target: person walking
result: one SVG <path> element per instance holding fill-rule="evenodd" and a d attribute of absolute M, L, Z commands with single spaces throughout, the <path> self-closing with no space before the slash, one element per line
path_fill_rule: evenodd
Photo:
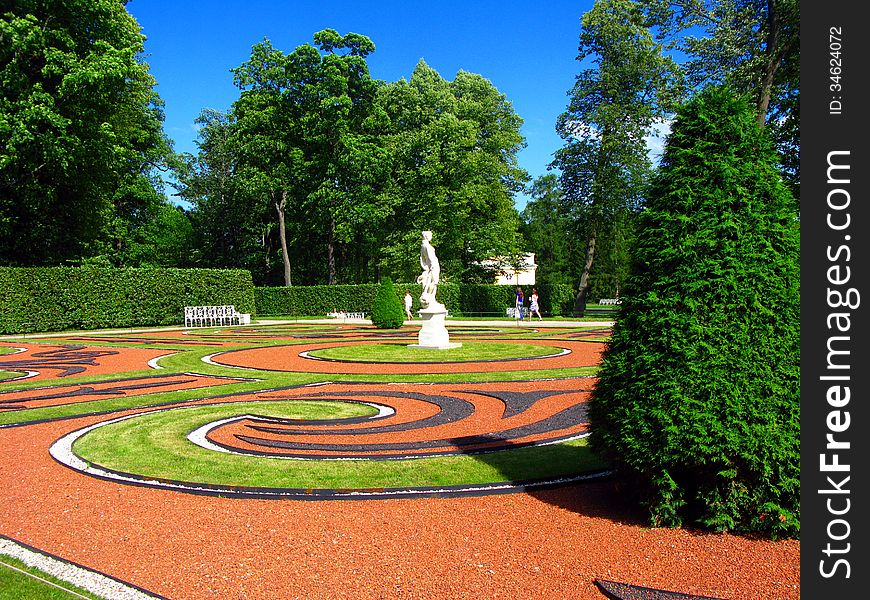
<path fill-rule="evenodd" d="M 413 300 L 409 290 L 406 291 L 404 298 L 404 303 L 406 316 L 408 320 L 413 320 L 412 309 L 412 304 Z"/>
<path fill-rule="evenodd" d="M 524 295 L 521 287 L 518 286 L 517 288 L 515 304 L 515 309 L 516 319 L 523 320 L 523 314 L 522 310 L 524 305 Z"/>
<path fill-rule="evenodd" d="M 540 312 L 539 303 L 539 297 L 537 289 L 533 288 L 532 294 L 530 298 L 530 318 L 531 320 L 536 313 L 539 318 L 539 320 L 543 320 Z"/>

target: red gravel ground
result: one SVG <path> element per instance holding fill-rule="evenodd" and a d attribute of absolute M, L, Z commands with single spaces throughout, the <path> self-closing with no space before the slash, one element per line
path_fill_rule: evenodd
<path fill-rule="evenodd" d="M 0 409 L 6 408 L 20 410 L 92 401 L 102 399 L 109 395 L 113 397 L 128 397 L 188 389 L 194 389 L 232 384 L 244 380 L 212 377 L 202 375 L 168 374 L 92 383 L 63 385 L 19 391 L 5 392 L 0 389 Z"/>
<path fill-rule="evenodd" d="M 24 352 L 13 354 L 0 354 L 0 370 L 19 371 L 19 366 L 29 362 L 37 364 L 27 369 L 40 372 L 35 377 L 28 377 L 28 381 L 62 378 L 69 369 L 84 369 L 74 375 L 99 375 L 139 370 L 149 370 L 148 361 L 172 353 L 166 350 L 131 348 L 113 348 L 93 346 L 82 347 L 78 345 L 71 351 L 67 345 L 16 343 L 0 343 L 3 347 L 24 348 Z"/>
<path fill-rule="evenodd" d="M 607 483 L 589 483 L 558 490 L 470 498 L 315 502 L 223 499 L 109 483 L 71 471 L 50 458 L 47 449 L 62 434 L 100 419 L 85 418 L 0 430 L 0 534 L 174 599 L 358 598 L 603 598 L 593 582 L 597 578 L 723 598 L 752 600 L 799 598 L 799 542 L 774 542 L 680 530 L 648 528 L 623 509 Z"/>
<path fill-rule="evenodd" d="M 738 600 L 800 598 L 799 541 L 776 542 L 677 529 L 652 529 L 625 507 L 609 482 L 587 483 L 555 490 L 481 497 L 350 501 L 309 501 L 228 499 L 105 482 L 68 469 L 48 456 L 49 445 L 67 432 L 100 421 L 105 417 L 85 417 L 0 430 L 0 534 L 175 600 L 213 598 L 240 600 L 289 598 L 346 599 L 603 599 L 593 581 L 598 578 L 675 591 Z M 116 371 L 141 367 L 144 354 L 124 352 L 121 356 L 135 356 L 136 366 L 115 365 Z M 545 361 L 515 361 L 530 368 L 546 368 Z"/>

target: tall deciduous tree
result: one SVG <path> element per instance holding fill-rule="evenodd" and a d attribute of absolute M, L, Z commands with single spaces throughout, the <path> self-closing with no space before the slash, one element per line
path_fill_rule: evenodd
<path fill-rule="evenodd" d="M 164 161 L 170 146 L 162 131 L 163 112 L 147 65 L 142 58 L 144 36 L 121 0 L 71 0 L 64 2 L 5 0 L 0 2 L 0 263 L 21 265 L 50 264 L 101 254 L 111 257 L 123 254 L 126 237 L 143 226 L 143 216 L 158 213 L 161 202 L 153 169 Z"/>
<path fill-rule="evenodd" d="M 410 278 L 416 271 L 414 248 L 419 244 L 419 232 L 425 229 L 437 232 L 439 257 L 446 277 L 473 278 L 480 261 L 499 255 L 507 255 L 517 249 L 518 215 L 513 205 L 513 194 L 521 189 L 528 176 L 518 165 L 517 153 L 525 145 L 520 130 L 522 122 L 505 96 L 481 75 L 460 71 L 450 83 L 421 59 L 408 82 L 404 79 L 382 87 L 379 101 L 390 119 L 389 146 L 393 159 L 392 183 L 385 195 L 395 215 L 383 249 L 384 261 L 389 271 L 398 278 Z"/>
<path fill-rule="evenodd" d="M 799 184 L 799 132 L 800 20 L 798 0 L 644 0 L 644 4 L 661 37 L 686 55 L 685 67 L 688 81 L 693 86 L 712 83 L 726 84 L 752 98 L 759 123 L 768 127 L 776 141 L 784 171 L 795 190 Z"/>
<path fill-rule="evenodd" d="M 193 205 L 191 216 L 194 228 L 195 245 L 190 258 L 195 264 L 208 267 L 243 268 L 250 270 L 258 283 L 272 283 L 275 264 L 280 259 L 274 246 L 274 218 L 268 206 L 254 210 L 237 173 L 239 169 L 240 153 L 235 136 L 233 115 L 206 108 L 197 119 L 199 129 L 198 142 L 199 151 L 196 156 L 185 155 L 176 175 L 181 185 L 180 195 Z"/>
<path fill-rule="evenodd" d="M 237 175 L 245 184 L 248 197 L 259 197 L 275 209 L 284 266 L 284 284 L 290 285 L 289 241 L 286 234 L 293 224 L 299 236 L 310 236 L 311 232 L 322 232 L 328 283 L 336 283 L 336 246 L 352 241 L 357 230 L 370 225 L 369 221 L 377 211 L 371 209 L 386 173 L 386 153 L 380 148 L 378 135 L 379 117 L 373 106 L 378 84 L 369 75 L 365 57 L 374 51 L 374 45 L 367 37 L 352 33 L 342 36 L 329 28 L 314 35 L 317 48 L 306 43 L 287 55 L 274 48 L 268 40 L 254 46 L 250 60 L 234 70 L 236 84 L 243 92 L 233 107 L 234 125 L 240 160 Z M 289 210 L 294 216 L 292 222 L 285 217 Z"/>
<path fill-rule="evenodd" d="M 557 130 L 566 143 L 557 153 L 553 164 L 560 169 L 564 198 L 576 221 L 583 224 L 586 246 L 575 305 L 575 312 L 583 315 L 590 284 L 590 277 L 601 235 L 609 235 L 616 240 L 616 228 L 627 218 L 625 214 L 639 208 L 651 167 L 645 140 L 655 122 L 664 116 L 671 107 L 678 87 L 675 64 L 663 54 L 661 45 L 654 40 L 638 3 L 631 0 L 598 0 L 590 11 L 583 15 L 578 60 L 591 58 L 596 66 L 584 70 L 577 77 L 567 110 L 557 120 Z"/>

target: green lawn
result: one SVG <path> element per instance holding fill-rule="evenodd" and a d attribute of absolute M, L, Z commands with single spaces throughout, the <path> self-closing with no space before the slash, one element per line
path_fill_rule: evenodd
<path fill-rule="evenodd" d="M 405 343 L 390 343 L 342 346 L 308 352 L 310 356 L 328 359 L 367 362 L 394 362 L 405 363 L 428 362 L 453 362 L 534 358 L 559 354 L 565 352 L 562 348 L 540 345 L 493 342 L 463 342 L 460 348 L 437 349 L 414 348 Z"/>

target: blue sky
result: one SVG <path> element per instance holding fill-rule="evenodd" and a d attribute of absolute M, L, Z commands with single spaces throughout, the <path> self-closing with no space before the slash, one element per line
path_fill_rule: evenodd
<path fill-rule="evenodd" d="M 547 165 L 562 142 L 554 130 L 557 116 L 567 107 L 568 93 L 581 66 L 576 59 L 581 15 L 593 5 L 592 0 L 534 2 L 506 0 L 421 2 L 393 0 L 345 1 L 213 0 L 131 0 L 126 6 L 147 35 L 145 57 L 158 84 L 157 90 L 166 105 L 165 133 L 175 142 L 176 151 L 196 153 L 194 120 L 204 108 L 227 110 L 240 93 L 233 85 L 230 70 L 248 60 L 252 45 L 268 37 L 276 48 L 288 53 L 301 44 L 313 42 L 313 33 L 326 28 L 366 35 L 375 43 L 376 51 L 367 58 L 372 77 L 387 81 L 409 79 L 420 58 L 450 81 L 460 69 L 485 76 L 511 103 L 524 122 L 522 130 L 528 146 L 519 153 L 520 164 L 533 178 L 547 173 Z M 527 198 L 517 197 L 518 209 L 523 207 Z"/>

